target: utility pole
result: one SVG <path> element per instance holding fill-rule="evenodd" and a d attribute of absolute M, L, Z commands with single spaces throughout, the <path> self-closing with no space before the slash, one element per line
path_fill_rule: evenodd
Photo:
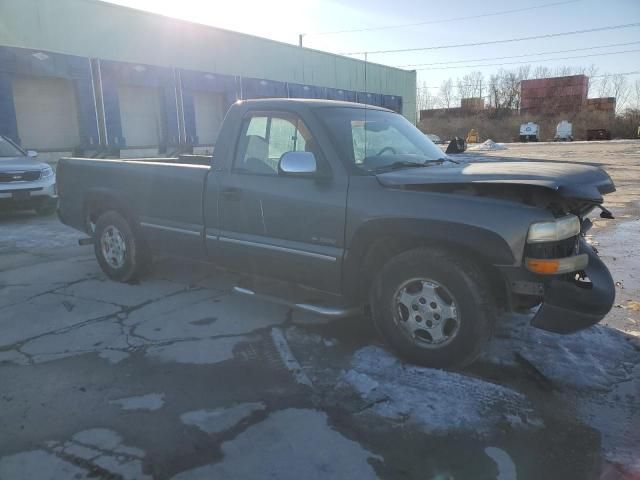
<path fill-rule="evenodd" d="M 304 33 L 300 33 L 298 37 L 299 37 L 299 47 L 303 47 L 303 38 L 305 34 Z"/>

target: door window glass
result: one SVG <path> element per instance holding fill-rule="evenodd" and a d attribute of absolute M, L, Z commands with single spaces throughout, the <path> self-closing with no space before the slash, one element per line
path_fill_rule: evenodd
<path fill-rule="evenodd" d="M 277 175 L 279 161 L 283 154 L 293 151 L 312 151 L 317 157 L 317 152 L 313 150 L 315 144 L 309 131 L 301 120 L 293 115 L 285 113 L 260 113 L 245 119 L 235 162 L 234 169 L 246 172 Z"/>

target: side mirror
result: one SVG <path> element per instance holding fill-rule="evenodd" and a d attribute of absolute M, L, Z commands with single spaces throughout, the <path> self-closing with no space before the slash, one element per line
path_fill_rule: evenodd
<path fill-rule="evenodd" d="M 291 151 L 282 155 L 278 164 L 278 173 L 280 174 L 294 176 L 314 176 L 317 171 L 317 165 L 314 153 L 301 151 Z"/>
<path fill-rule="evenodd" d="M 27 156 L 33 158 L 34 158 L 38 156 L 38 152 L 34 150 L 27 150 Z"/>

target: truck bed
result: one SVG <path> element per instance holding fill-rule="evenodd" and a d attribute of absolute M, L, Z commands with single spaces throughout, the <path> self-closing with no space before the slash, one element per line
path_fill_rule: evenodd
<path fill-rule="evenodd" d="M 57 177 L 59 191 L 64 193 L 59 207 L 61 216 L 66 223 L 84 230 L 87 222 L 85 210 L 89 202 L 97 201 L 106 196 L 114 198 L 117 202 L 130 208 L 140 221 L 147 224 L 189 229 L 195 231 L 201 231 L 203 227 L 203 188 L 206 177 L 210 169 L 208 165 L 173 163 L 168 158 L 156 159 L 110 159 L 64 158 L 58 162 Z"/>

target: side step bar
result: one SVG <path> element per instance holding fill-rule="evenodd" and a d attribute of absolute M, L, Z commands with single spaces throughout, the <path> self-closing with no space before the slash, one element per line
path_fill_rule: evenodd
<path fill-rule="evenodd" d="M 362 307 L 333 307 L 321 305 L 316 305 L 305 303 L 300 303 L 290 302 L 282 298 L 269 295 L 259 294 L 252 290 L 236 286 L 233 289 L 234 293 L 251 296 L 290 307 L 291 308 L 330 318 L 343 318 L 356 316 L 362 313 L 363 311 Z"/>

